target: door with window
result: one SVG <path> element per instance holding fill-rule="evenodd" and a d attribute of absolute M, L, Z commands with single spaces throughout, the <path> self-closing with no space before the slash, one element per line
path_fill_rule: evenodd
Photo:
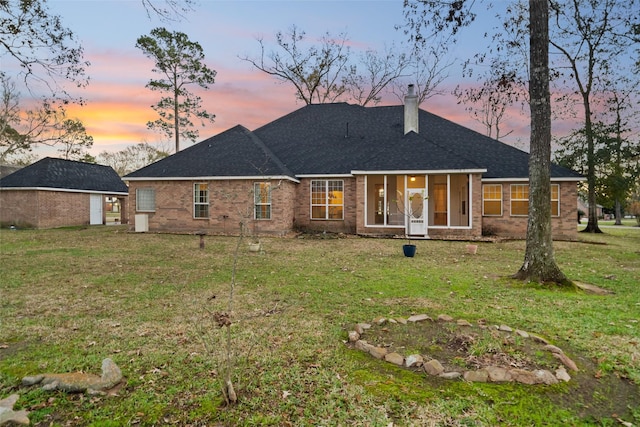
<path fill-rule="evenodd" d="M 426 193 L 424 189 L 408 189 L 406 192 L 405 206 L 407 207 L 406 211 L 407 223 L 407 235 L 416 235 L 427 236 L 427 231 L 426 210 L 427 206 L 425 198 Z"/>

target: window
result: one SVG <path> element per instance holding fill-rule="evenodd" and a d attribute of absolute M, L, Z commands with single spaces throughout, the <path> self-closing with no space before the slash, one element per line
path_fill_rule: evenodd
<path fill-rule="evenodd" d="M 254 191 L 255 219 L 264 219 L 266 220 L 271 219 L 271 187 L 270 183 L 266 182 L 259 182 L 254 184 Z"/>
<path fill-rule="evenodd" d="M 529 184 L 511 184 L 511 216 L 517 216 L 528 215 L 528 210 Z M 559 184 L 551 184 L 550 188 L 551 196 L 550 207 L 551 205 L 551 215 L 557 217 L 560 215 L 559 191 Z"/>
<path fill-rule="evenodd" d="M 343 219 L 344 198 L 343 199 L 344 183 L 342 180 L 311 180 L 311 219 L 325 219 L 332 220 L 337 219 L 339 220 Z"/>
<path fill-rule="evenodd" d="M 209 198 L 208 185 L 205 183 L 194 183 L 194 218 L 209 218 Z"/>
<path fill-rule="evenodd" d="M 524 216 L 528 215 L 529 197 L 529 184 L 511 184 L 511 216 Z"/>
<path fill-rule="evenodd" d="M 502 216 L 502 184 L 484 184 L 483 187 L 483 216 Z"/>
<path fill-rule="evenodd" d="M 559 196 L 559 184 L 551 184 L 551 215 L 556 217 L 560 215 Z"/>
<path fill-rule="evenodd" d="M 155 189 L 151 188 L 141 188 L 136 190 L 136 210 L 142 212 L 155 212 Z"/>

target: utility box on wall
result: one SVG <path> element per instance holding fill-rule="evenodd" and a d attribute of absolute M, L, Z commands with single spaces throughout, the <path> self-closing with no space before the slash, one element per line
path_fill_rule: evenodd
<path fill-rule="evenodd" d="M 148 220 L 148 215 L 146 214 L 136 214 L 135 217 L 135 231 L 138 232 L 147 232 L 149 231 Z"/>

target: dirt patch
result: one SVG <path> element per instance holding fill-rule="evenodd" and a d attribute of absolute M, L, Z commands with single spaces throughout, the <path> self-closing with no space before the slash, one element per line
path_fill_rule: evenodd
<path fill-rule="evenodd" d="M 424 321 L 415 323 L 401 324 L 386 323 L 382 325 L 374 325 L 365 331 L 361 339 L 375 346 L 385 348 L 390 352 L 396 352 L 406 356 L 412 354 L 421 354 L 425 360 L 436 359 L 442 364 L 446 371 L 478 370 L 489 366 L 495 366 L 507 369 L 523 369 L 531 371 L 541 369 L 553 372 L 562 365 L 558 359 L 554 358 L 551 352 L 544 349 L 545 343 L 534 339 L 521 337 L 515 332 L 499 330 L 495 328 L 482 328 L 477 325 L 469 326 L 460 326 L 453 322 Z M 640 407 L 640 387 L 613 374 L 602 374 L 592 360 L 574 351 L 565 342 L 557 345 L 579 366 L 579 372 L 568 370 L 571 376 L 566 388 L 550 387 L 543 392 L 555 403 L 577 414 L 582 418 L 600 420 L 613 417 L 632 418 L 632 408 Z M 423 375 L 422 369 L 410 368 Z M 523 387 L 545 387 L 537 385 L 533 386 L 521 385 Z M 435 381 L 426 374 L 427 381 Z"/>

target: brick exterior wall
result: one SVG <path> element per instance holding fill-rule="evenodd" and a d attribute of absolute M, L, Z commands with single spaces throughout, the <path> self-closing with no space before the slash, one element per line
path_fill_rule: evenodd
<path fill-rule="evenodd" d="M 502 216 L 483 216 L 483 229 L 485 234 L 513 238 L 525 238 L 528 218 L 527 216 L 511 216 L 511 199 L 510 184 L 520 184 L 523 182 L 502 182 L 503 201 L 502 206 Z M 573 239 L 577 238 L 577 186 L 576 182 L 560 182 L 560 217 L 551 217 L 552 227 L 552 234 L 554 239 Z"/>
<path fill-rule="evenodd" d="M 90 195 L 86 193 L 55 191 L 27 190 L 1 190 L 0 195 L 0 224 L 15 225 L 19 227 L 38 228 L 49 228 L 88 225 L 90 221 Z M 104 219 L 104 204 L 103 206 L 103 223 Z"/>
<path fill-rule="evenodd" d="M 356 184 L 356 178 L 350 177 L 345 178 L 326 178 L 333 180 L 342 180 L 344 184 L 344 208 L 343 213 L 345 217 L 341 220 L 321 220 L 311 219 L 311 193 L 311 181 L 324 178 L 304 178 L 297 186 L 297 190 L 295 200 L 295 228 L 304 231 L 343 233 L 356 234 L 357 214 L 357 205 Z"/>
<path fill-rule="evenodd" d="M 183 181 L 153 181 L 147 182 L 133 181 L 129 183 L 129 204 L 128 214 L 131 231 L 135 229 L 135 214 L 148 214 L 149 231 L 182 233 L 205 232 L 209 234 L 239 234 L 241 220 L 247 227 L 244 233 L 263 235 L 285 235 L 293 229 L 293 216 L 296 193 L 296 184 L 289 181 L 269 181 L 273 184 L 271 220 L 254 220 L 253 184 L 260 180 L 185 180 Z M 194 183 L 207 183 L 209 191 L 209 218 L 194 218 Z M 155 189 L 156 212 L 138 212 L 136 204 L 136 190 L 142 188 Z"/>
<path fill-rule="evenodd" d="M 131 230 L 135 229 L 135 214 L 148 214 L 149 231 L 186 233 L 203 232 L 210 234 L 239 234 L 239 222 L 244 216 L 248 234 L 273 235 L 286 235 L 295 230 L 319 232 L 323 231 L 367 235 L 404 235 L 404 229 L 395 227 L 365 227 L 365 176 L 338 178 L 344 182 L 344 220 L 311 220 L 310 215 L 310 199 L 311 181 L 318 178 L 304 178 L 298 183 L 287 181 L 271 183 L 279 188 L 272 190 L 272 220 L 253 220 L 253 183 L 260 180 L 178 181 L 156 181 L 144 182 L 134 181 L 129 183 L 128 216 Z M 480 175 L 476 174 L 471 176 L 472 196 L 470 204 L 472 228 L 428 228 L 428 235 L 433 238 L 463 238 L 474 239 L 482 236 L 483 232 L 491 231 L 495 236 L 521 238 L 526 237 L 527 217 L 510 217 L 510 182 L 503 182 L 503 215 L 499 217 L 482 216 L 482 184 Z M 576 239 L 577 203 L 577 187 L 575 182 L 561 182 L 560 187 L 560 217 L 552 217 L 553 234 L 556 239 Z M 209 219 L 193 219 L 193 184 L 206 181 L 209 185 L 210 199 Z M 136 190 L 140 188 L 155 188 L 156 212 L 136 212 Z"/>

